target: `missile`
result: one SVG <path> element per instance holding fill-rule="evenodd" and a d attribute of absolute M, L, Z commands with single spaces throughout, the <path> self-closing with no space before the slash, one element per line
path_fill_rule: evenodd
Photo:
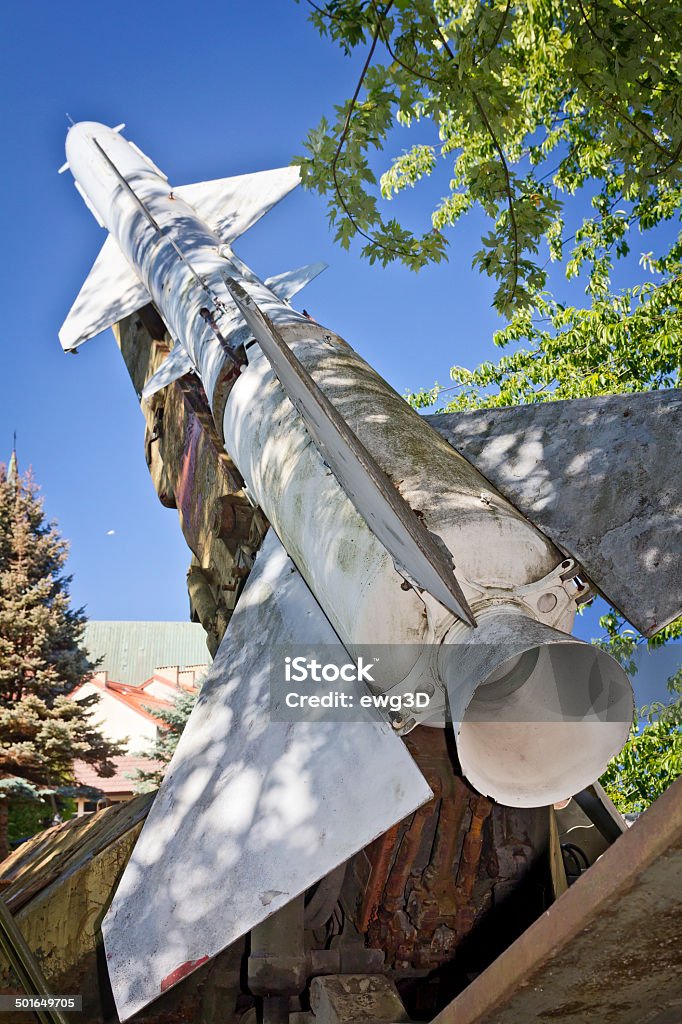
<path fill-rule="evenodd" d="M 272 526 L 104 923 L 105 943 L 119 1015 L 125 1019 L 343 862 L 430 797 L 430 791 L 399 737 L 419 724 L 454 730 L 461 770 L 482 793 L 510 806 L 529 807 L 553 803 L 591 784 L 627 738 L 634 704 L 629 679 L 613 658 L 570 635 L 577 606 L 586 593 L 579 568 L 420 416 L 337 333 L 296 311 L 288 301 L 321 267 L 304 268 L 262 281 L 234 252 L 232 242 L 299 182 L 293 167 L 173 188 L 157 166 L 117 130 L 86 121 L 68 129 L 66 162 L 89 209 L 109 235 L 59 334 L 67 352 L 151 301 L 174 339 L 170 357 L 144 388 L 143 400 L 189 371 L 198 375 L 225 447 Z M 379 721 L 372 710 L 354 722 L 275 721 L 266 711 L 273 662 L 286 644 L 340 648 L 358 665 L 365 650 L 381 650 L 367 685 L 373 697 L 399 697 L 410 711 Z M 144 930 L 134 925 L 141 906 L 147 907 Z"/>

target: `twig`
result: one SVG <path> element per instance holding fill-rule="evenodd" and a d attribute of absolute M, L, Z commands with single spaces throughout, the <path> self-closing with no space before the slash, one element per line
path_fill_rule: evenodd
<path fill-rule="evenodd" d="M 507 20 L 511 5 L 511 0 L 507 0 L 505 9 L 493 42 L 483 56 L 473 62 L 475 66 L 477 66 L 489 57 L 491 53 L 495 50 L 501 38 Z"/>
<path fill-rule="evenodd" d="M 586 79 L 581 75 L 576 72 L 576 76 L 586 89 L 608 108 L 618 116 L 622 117 L 626 121 L 646 140 L 674 163 L 676 156 L 663 146 L 652 136 L 620 109 L 590 86 Z"/>
<path fill-rule="evenodd" d="M 378 17 L 373 35 L 372 42 L 349 107 L 344 126 L 331 165 L 332 176 L 337 199 L 356 232 L 372 244 L 381 244 L 375 239 L 359 227 L 344 198 L 339 184 L 337 170 L 338 161 L 349 130 L 352 117 L 363 82 L 369 68 L 382 28 L 382 22 L 392 5 L 394 0 L 389 0 L 383 14 Z M 383 249 L 396 255 L 411 255 L 408 250 L 396 249 L 381 243 Z"/>
<path fill-rule="evenodd" d="M 512 226 L 514 246 L 514 279 L 509 296 L 509 303 L 515 296 L 518 283 L 519 265 L 519 248 L 518 229 L 514 206 L 513 192 L 511 184 L 511 178 L 507 162 L 504 153 L 484 110 L 476 92 L 472 90 L 472 96 L 485 126 L 499 155 L 505 177 L 508 208 L 510 220 Z"/>
<path fill-rule="evenodd" d="M 382 24 L 380 29 L 383 42 L 389 54 L 395 62 L 419 79 L 441 85 L 447 84 L 447 79 L 435 78 L 418 71 L 413 67 L 405 63 L 395 53 L 391 46 Z M 371 0 L 372 6 L 373 7 L 378 21 L 381 21 L 379 13 L 376 7 L 375 0 Z"/>
<path fill-rule="evenodd" d="M 622 6 L 628 10 L 650 30 L 654 36 L 662 37 L 662 34 L 645 18 L 634 8 L 624 0 L 621 0 Z"/>
<path fill-rule="evenodd" d="M 327 8 L 323 8 L 319 6 L 311 0 L 306 0 L 309 6 L 313 8 L 316 12 L 325 17 L 327 17 L 331 20 L 342 21 L 343 19 L 337 15 L 328 10 Z"/>
<path fill-rule="evenodd" d="M 581 0 L 577 0 L 578 6 L 580 9 L 581 17 L 590 33 L 594 38 L 600 48 L 610 61 L 614 54 L 608 50 L 605 46 L 602 38 L 598 35 L 596 31 L 590 23 Z"/>
<path fill-rule="evenodd" d="M 509 295 L 509 303 L 515 296 L 518 283 L 519 263 L 519 251 L 518 228 L 515 214 L 513 194 L 509 169 L 505 155 L 476 92 L 472 89 L 471 94 L 484 125 L 489 134 L 498 153 L 502 166 L 506 184 L 506 192 L 510 221 L 512 228 L 514 247 L 514 280 Z M 431 18 L 441 39 L 445 50 L 451 60 L 456 63 L 453 52 L 436 19 Z"/>

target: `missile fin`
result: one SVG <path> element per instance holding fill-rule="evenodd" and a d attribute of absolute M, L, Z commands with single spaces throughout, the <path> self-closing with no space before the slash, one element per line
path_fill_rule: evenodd
<path fill-rule="evenodd" d="M 92 215 L 100 228 L 104 228 L 105 225 L 99 213 L 90 200 L 86 192 L 77 180 L 74 180 L 74 185 L 85 205 Z"/>
<path fill-rule="evenodd" d="M 145 287 L 127 261 L 113 237 L 108 236 L 59 332 L 59 339 L 64 351 L 72 351 L 80 345 L 150 302 L 150 297 Z"/>
<path fill-rule="evenodd" d="M 346 656 L 334 631 L 272 529 L 266 537 L 245 588 L 102 925 L 109 974 L 120 1019 L 125 1020 L 319 880 L 432 797 L 430 787 L 395 731 L 375 712 L 359 706 L 364 683 L 359 684 L 351 719 L 273 720 L 272 676 L 277 667 L 283 679 L 287 644 L 340 652 L 344 664 Z"/>
<path fill-rule="evenodd" d="M 653 636 L 682 613 L 682 477 L 674 471 L 682 428 L 682 389 L 665 389 L 634 394 L 611 395 L 430 416 L 428 422 L 491 482 L 512 504 L 563 551 L 572 556 L 599 591 L 645 636 Z"/>
<path fill-rule="evenodd" d="M 194 364 L 184 349 L 176 343 L 170 354 L 164 361 L 160 367 L 148 381 L 141 394 L 142 399 L 147 400 L 159 391 L 188 373 L 194 370 Z"/>
<path fill-rule="evenodd" d="M 294 354 L 272 322 L 239 283 L 228 277 L 224 277 L 231 295 L 275 372 L 285 392 L 301 416 L 316 446 L 355 507 L 398 565 L 404 567 L 406 576 L 437 599 L 440 603 L 470 626 L 476 626 L 476 621 L 456 578 L 451 554 L 423 524 L 372 456 Z"/>
<path fill-rule="evenodd" d="M 220 237 L 225 244 L 230 244 L 238 237 L 244 233 L 277 203 L 300 183 L 299 168 L 290 166 L 255 173 L 201 182 L 174 187 L 173 192 L 192 206 L 196 212 Z"/>
<path fill-rule="evenodd" d="M 273 276 L 265 280 L 265 285 L 273 291 L 282 301 L 288 301 L 297 294 L 329 266 L 323 262 L 318 262 Z"/>

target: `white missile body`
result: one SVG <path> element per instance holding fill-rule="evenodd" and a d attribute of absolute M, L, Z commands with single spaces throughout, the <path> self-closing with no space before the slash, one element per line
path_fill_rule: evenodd
<path fill-rule="evenodd" d="M 301 576 L 351 657 L 364 645 L 383 645 L 373 684 L 375 692 L 429 694 L 428 711 L 397 719 L 387 743 L 420 721 L 437 727 L 452 717 L 463 773 L 485 794 L 516 807 L 547 804 L 575 793 L 594 780 L 628 736 L 633 697 L 626 675 L 609 657 L 569 636 L 581 588 L 574 581 L 578 570 L 338 336 L 293 310 L 286 300 L 292 293 L 268 287 L 232 253 L 233 238 L 298 182 L 295 168 L 172 190 L 162 173 L 116 131 L 87 121 L 69 129 L 66 148 L 68 164 L 88 205 L 110 234 L 101 263 L 116 262 L 119 297 L 101 294 L 106 274 L 96 265 L 59 336 L 68 350 L 151 299 L 176 343 L 167 366 L 159 371 L 147 394 L 192 368 L 199 375 L 227 449 Z M 143 864 L 161 887 L 159 843 L 163 822 L 153 811 L 142 835 L 140 854 L 112 907 L 105 931 L 109 948 L 116 950 L 115 920 L 129 920 Z M 365 456 L 378 465 L 416 519 L 408 531 L 393 527 L 381 489 L 365 484 L 358 468 Z M 279 897 L 230 927 L 221 907 L 212 954 L 295 894 L 283 883 Z M 129 1014 L 154 996 L 156 982 L 139 978 L 120 987 L 116 1002 Z M 268 345 L 272 338 L 292 354 L 293 384 L 275 372 Z M 427 797 L 422 788 L 405 783 L 405 801 L 395 800 L 395 822 Z M 350 446 L 337 428 L 311 400 L 317 388 L 352 434 Z M 347 841 L 338 857 L 331 841 L 328 861 L 311 866 L 308 885 L 349 855 Z M 179 943 L 176 962 L 198 963 L 207 951 Z M 193 747 L 184 738 L 176 756 L 176 776 Z M 234 352 L 253 338 L 243 367 L 235 366 Z M 428 530 L 421 562 L 412 554 Z M 373 838 L 360 829 L 355 849 Z M 158 925 L 159 935 L 170 927 L 170 916 Z M 377 796 L 367 789 L 360 798 L 371 801 Z M 189 864 L 187 845 L 178 863 Z M 335 757 L 331 742 L 323 756 Z M 308 640 L 302 621 L 300 643 Z"/>
<path fill-rule="evenodd" d="M 406 581 L 405 566 L 377 538 L 337 480 L 262 352 L 255 345 L 225 403 L 224 380 L 234 383 L 235 371 L 224 341 L 234 350 L 251 335 L 224 281 L 235 278 L 278 330 L 292 351 L 425 524 L 452 554 L 469 608 L 488 622 L 495 607 L 509 607 L 565 632 L 571 628 L 576 605 L 561 577 L 562 556 L 554 546 L 500 495 L 490 493 L 488 482 L 446 443 L 342 339 L 296 312 L 236 257 L 230 246 L 236 232 L 293 187 L 299 178 L 294 167 L 250 177 L 258 187 L 245 215 L 238 187 L 223 199 L 240 205 L 224 212 L 228 238 L 211 227 L 183 197 L 201 186 L 172 188 L 160 170 L 115 130 L 87 121 L 69 129 L 66 148 L 68 163 L 81 192 L 122 253 L 160 313 L 177 345 L 175 361 L 184 373 L 190 365 L 199 374 L 230 454 L 342 641 L 351 651 L 363 643 L 392 645 L 382 660 L 379 685 L 394 691 L 431 682 L 441 694 L 430 702 L 430 718 L 443 718 L 445 677 L 453 675 L 432 662 L 441 642 L 470 643 L 471 631 L 439 601 Z M 508 782 L 489 795 L 513 804 L 548 802 L 591 781 L 607 754 L 618 747 L 626 726 L 614 722 L 594 760 L 585 757 L 583 778 L 562 778 L 559 791 L 549 790 L 540 778 L 516 786 L 513 765 L 503 766 Z M 69 349 L 82 340 L 73 331 L 74 315 L 62 330 L 62 343 Z M 495 631 L 491 626 L 478 643 L 495 643 Z M 538 601 L 545 592 L 557 600 Z M 213 325 L 200 313 L 209 309 Z"/>

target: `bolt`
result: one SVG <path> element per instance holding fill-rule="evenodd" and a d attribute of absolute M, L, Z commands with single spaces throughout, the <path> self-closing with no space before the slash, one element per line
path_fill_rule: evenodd
<path fill-rule="evenodd" d="M 557 596 L 553 593 L 549 592 L 541 595 L 537 602 L 537 606 L 540 612 L 547 613 L 553 610 L 557 604 Z"/>

